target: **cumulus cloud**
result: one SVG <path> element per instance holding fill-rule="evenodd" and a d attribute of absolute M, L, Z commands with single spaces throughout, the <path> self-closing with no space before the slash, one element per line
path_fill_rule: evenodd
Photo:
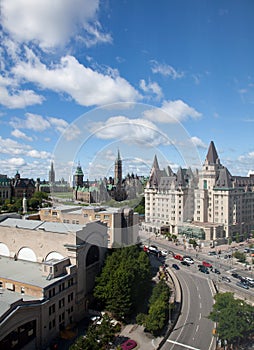
<path fill-rule="evenodd" d="M 79 63 L 75 57 L 71 56 L 66 56 L 61 58 L 60 63 L 49 68 L 44 64 L 35 56 L 33 56 L 25 62 L 19 62 L 13 69 L 13 73 L 18 77 L 39 85 L 42 89 L 49 89 L 58 92 L 65 93 L 72 97 L 78 104 L 85 106 L 102 105 L 116 102 L 129 101 L 135 101 L 140 98 L 138 93 L 127 81 L 116 74 L 116 70 L 114 70 L 114 75 L 104 75 L 85 66 Z"/>
<path fill-rule="evenodd" d="M 181 122 L 189 118 L 197 119 L 201 117 L 203 115 L 197 111 L 181 100 L 176 100 L 174 101 L 164 101 L 162 105 L 160 110 L 156 108 L 157 109 L 154 109 L 146 110 L 143 114 L 144 117 L 148 119 L 155 121 L 153 122 L 168 123 L 174 123 Z"/>
<path fill-rule="evenodd" d="M 98 122 L 91 125 L 90 131 L 99 138 L 104 139 L 117 139 L 128 144 L 146 145 L 148 147 L 153 146 L 157 146 L 160 144 L 170 144 L 167 135 L 157 128 L 157 126 L 151 122 L 143 119 L 130 119 L 124 116 L 115 116 L 110 118 L 105 122 Z"/>
<path fill-rule="evenodd" d="M 9 124 L 15 128 L 26 129 L 30 129 L 36 131 L 40 131 L 40 132 L 50 128 L 50 124 L 48 120 L 47 120 L 43 117 L 39 115 L 30 113 L 26 113 L 25 115 L 26 119 L 21 119 L 16 117 L 15 116 Z"/>
<path fill-rule="evenodd" d="M 9 138 L 4 139 L 0 135 L 0 153 L 3 154 L 22 156 L 26 156 L 34 158 L 45 159 L 51 158 L 51 154 L 49 152 L 43 151 L 39 151 L 34 149 L 29 145 L 22 143 L 20 143 L 16 141 Z M 21 158 L 16 158 L 19 159 Z"/>
<path fill-rule="evenodd" d="M 0 104 L 6 107 L 11 109 L 16 108 L 23 108 L 36 104 L 40 104 L 44 101 L 44 97 L 35 93 L 34 91 L 30 90 L 28 90 L 16 89 L 10 86 L 6 86 L 7 82 L 6 81 L 3 85 L 3 80 L 1 81 L 0 79 Z"/>
<path fill-rule="evenodd" d="M 32 137 L 27 136 L 26 134 L 21 131 L 17 129 L 16 129 L 12 131 L 11 134 L 13 136 L 17 138 L 19 138 L 27 141 L 31 141 L 33 140 Z"/>
<path fill-rule="evenodd" d="M 20 157 L 16 158 L 11 158 L 8 160 L 9 164 L 14 165 L 19 167 L 20 166 L 24 165 L 26 163 L 24 159 Z"/>
<path fill-rule="evenodd" d="M 28 156 L 34 158 L 44 159 L 48 159 L 52 156 L 51 155 L 49 152 L 43 151 L 39 151 L 34 149 L 29 151 L 25 154 Z"/>
<path fill-rule="evenodd" d="M 32 42 L 39 45 L 41 49 L 48 50 L 58 46 L 65 46 L 71 39 L 76 37 L 78 31 L 82 29 L 82 37 L 80 34 L 78 39 L 82 39 L 84 43 L 88 46 L 102 42 L 111 42 L 113 38 L 108 34 L 103 32 L 102 28 L 97 18 L 97 14 L 99 7 L 99 0 L 54 0 L 53 5 L 51 0 L 1 0 L 1 23 L 5 31 L 13 38 L 20 43 L 27 42 Z"/>
<path fill-rule="evenodd" d="M 160 63 L 155 60 L 152 60 L 150 61 L 151 65 L 151 69 L 153 73 L 160 74 L 164 76 L 170 76 L 173 80 L 178 79 L 184 77 L 184 74 L 185 73 L 176 71 L 172 66 L 162 63 Z"/>
<path fill-rule="evenodd" d="M 24 119 L 13 117 L 11 121 L 10 120 L 10 125 L 16 129 L 12 133 L 13 136 L 25 139 L 31 141 L 31 138 L 27 137 L 24 133 L 17 129 L 29 129 L 37 132 L 42 132 L 48 129 L 52 128 L 63 135 L 66 140 L 69 141 L 74 139 L 80 134 L 80 130 L 78 128 L 75 124 L 70 124 L 63 119 L 54 117 L 44 117 L 40 115 L 30 113 L 26 113 Z"/>
<path fill-rule="evenodd" d="M 141 81 L 140 79 L 140 87 L 144 92 L 148 93 L 152 93 L 156 95 L 158 97 L 156 98 L 161 98 L 163 95 L 161 88 L 156 82 L 150 82 L 150 80 L 147 84 L 146 82 L 143 78 Z"/>
<path fill-rule="evenodd" d="M 195 146 L 200 148 L 207 149 L 207 145 L 199 138 L 195 136 L 190 138 L 192 139 L 191 140 Z"/>

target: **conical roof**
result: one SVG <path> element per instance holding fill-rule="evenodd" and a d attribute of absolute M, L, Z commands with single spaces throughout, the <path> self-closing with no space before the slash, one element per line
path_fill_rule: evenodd
<path fill-rule="evenodd" d="M 157 161 L 157 157 L 155 154 L 153 163 L 152 168 L 157 169 L 155 170 L 159 169 L 158 160 Z"/>
<path fill-rule="evenodd" d="M 207 160 L 208 164 L 218 164 L 219 162 L 219 160 L 217 152 L 213 141 L 212 140 L 209 146 L 208 152 L 206 158 L 206 162 Z"/>

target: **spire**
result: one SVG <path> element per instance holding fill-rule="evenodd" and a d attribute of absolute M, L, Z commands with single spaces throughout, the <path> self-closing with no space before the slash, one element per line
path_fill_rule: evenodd
<path fill-rule="evenodd" d="M 152 168 L 153 168 L 157 170 L 158 169 L 159 171 L 158 159 L 157 161 L 157 157 L 155 154 L 153 163 Z"/>
<path fill-rule="evenodd" d="M 117 161 L 121 160 L 119 148 L 118 151 Z"/>
<path fill-rule="evenodd" d="M 209 146 L 208 152 L 206 158 L 206 162 L 207 160 L 208 164 L 218 164 L 220 163 L 216 149 L 213 141 L 212 140 Z"/>

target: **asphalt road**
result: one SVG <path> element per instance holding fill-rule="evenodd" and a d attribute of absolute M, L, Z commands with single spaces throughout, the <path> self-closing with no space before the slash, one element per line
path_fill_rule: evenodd
<path fill-rule="evenodd" d="M 215 340 L 212 334 L 212 331 L 214 327 L 214 323 L 207 318 L 207 317 L 212 309 L 213 301 L 213 294 L 214 292 L 211 281 L 205 276 L 197 274 L 195 269 L 191 270 L 191 267 L 181 267 L 176 273 L 182 286 L 183 300 L 181 314 L 175 327 L 167 341 L 162 348 L 164 350 L 182 350 L 186 349 L 195 350 L 211 350 L 215 348 Z"/>

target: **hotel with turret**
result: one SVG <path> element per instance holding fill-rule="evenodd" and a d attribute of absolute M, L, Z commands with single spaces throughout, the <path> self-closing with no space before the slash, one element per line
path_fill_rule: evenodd
<path fill-rule="evenodd" d="M 179 168 L 176 174 L 168 167 L 162 170 L 159 167 L 157 157 L 155 156 L 149 179 L 145 189 L 145 221 L 143 224 L 143 229 L 156 234 L 167 233 L 217 244 L 222 244 L 231 240 L 237 239 L 241 240 L 250 236 L 254 227 L 254 176 L 250 175 L 249 177 L 233 176 L 227 168 L 221 164 L 218 154 L 213 141 L 209 145 L 208 152 L 201 170 L 192 171 L 191 169 L 185 169 Z"/>

